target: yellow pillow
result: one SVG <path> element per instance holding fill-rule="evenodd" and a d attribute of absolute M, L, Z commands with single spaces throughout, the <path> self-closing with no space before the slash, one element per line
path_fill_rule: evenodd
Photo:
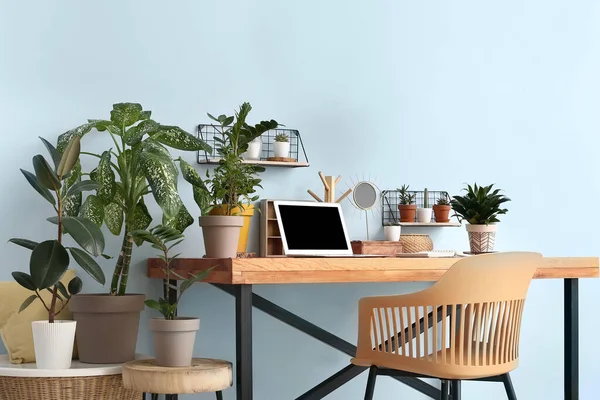
<path fill-rule="evenodd" d="M 32 292 L 24 288 L 14 281 L 0 282 L 0 335 L 7 350 L 11 363 L 19 364 L 22 363 L 35 362 L 35 358 L 31 322 L 37 320 L 47 320 L 48 316 L 47 312 L 39 299 L 35 300 L 29 307 L 20 313 L 18 311 L 24 300 L 30 296 Z M 71 269 L 66 272 L 61 280 L 66 287 L 69 281 L 75 276 L 75 271 Z M 72 319 L 72 314 L 67 306 L 57 317 L 57 319 L 66 320 Z M 41 294 L 47 305 L 51 300 L 51 292 L 45 291 Z"/>

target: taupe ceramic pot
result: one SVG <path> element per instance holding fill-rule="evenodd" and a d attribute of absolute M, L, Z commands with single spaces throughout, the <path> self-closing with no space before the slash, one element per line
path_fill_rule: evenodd
<path fill-rule="evenodd" d="M 206 253 L 206 257 L 211 258 L 236 258 L 240 233 L 242 227 L 244 222 L 244 218 L 240 216 L 231 216 L 209 215 L 199 217 L 199 223 L 202 228 Z"/>
<path fill-rule="evenodd" d="M 107 364 L 122 363 L 134 360 L 138 333 L 140 313 L 144 307 L 145 294 L 128 294 L 120 296 L 111 296 L 107 294 L 79 294 L 73 296 L 69 305 L 75 321 L 77 321 L 76 336 L 79 358 L 80 362 L 98 364 Z"/>
<path fill-rule="evenodd" d="M 149 325 L 154 337 L 154 347 L 157 365 L 165 367 L 183 367 L 191 365 L 196 334 L 199 329 L 200 323 L 199 318 L 179 317 L 173 320 L 166 320 L 162 318 L 154 318 L 149 320 Z"/>

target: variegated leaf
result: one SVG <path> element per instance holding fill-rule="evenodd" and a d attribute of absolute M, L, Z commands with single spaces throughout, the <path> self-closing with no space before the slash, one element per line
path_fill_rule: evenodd
<path fill-rule="evenodd" d="M 144 151 L 140 155 L 140 163 L 145 176 L 151 188 L 153 196 L 165 215 L 169 219 L 176 216 L 182 203 L 177 190 L 177 172 L 172 162 L 165 162 L 164 158 L 156 153 Z"/>
<path fill-rule="evenodd" d="M 182 172 L 182 175 L 185 181 L 186 181 L 194 186 L 198 186 L 204 188 L 206 187 L 202 179 L 197 172 L 193 167 L 193 166 L 188 163 L 180 157 L 176 160 L 180 162 L 180 168 Z"/>
<path fill-rule="evenodd" d="M 100 198 L 94 195 L 88 195 L 85 201 L 80 209 L 80 216 L 84 218 L 89 220 L 95 224 L 101 226 L 104 216 L 104 204 Z"/>
<path fill-rule="evenodd" d="M 181 150 L 193 151 L 202 150 L 212 154 L 212 148 L 199 138 L 191 134 L 176 126 L 171 126 L 161 125 L 153 137 L 156 140 L 170 147 Z"/>
<path fill-rule="evenodd" d="M 113 109 L 110 114 L 111 114 L 111 121 L 119 127 L 132 125 L 139 120 L 142 110 L 142 106 L 137 103 L 118 103 L 113 105 Z"/>
<path fill-rule="evenodd" d="M 73 137 L 77 137 L 81 138 L 91 130 L 95 125 L 94 123 L 88 123 L 80 126 L 74 129 L 68 131 L 60 135 L 58 138 L 56 147 L 58 152 L 62 154 L 66 147 Z"/>
<path fill-rule="evenodd" d="M 128 145 L 133 146 L 139 143 L 142 139 L 144 135 L 154 132 L 159 128 L 159 124 L 152 120 L 148 119 L 141 122 L 137 125 L 132 127 L 127 130 L 123 138 Z"/>
<path fill-rule="evenodd" d="M 120 235 L 124 220 L 123 204 L 123 200 L 118 189 L 115 193 L 114 199 L 109 203 L 105 205 L 104 210 L 104 221 L 106 225 L 112 234 L 117 236 Z"/>
<path fill-rule="evenodd" d="M 141 111 L 139 119 L 142 120 L 146 120 L 150 118 L 151 116 L 151 111 L 147 110 L 149 111 Z"/>
<path fill-rule="evenodd" d="M 148 210 L 142 199 L 141 199 L 136 206 L 134 213 L 134 219 L 133 226 L 129 228 L 131 231 L 140 230 L 144 230 L 148 228 L 152 222 L 152 218 L 148 211 Z M 140 246 L 144 240 L 134 239 L 136 245 Z"/>
<path fill-rule="evenodd" d="M 112 201 L 116 190 L 115 181 L 115 175 L 111 165 L 111 154 L 109 151 L 105 151 L 102 155 L 95 174 L 95 181 L 102 185 L 96 192 L 97 196 L 106 204 Z"/>
<path fill-rule="evenodd" d="M 185 229 L 189 226 L 194 223 L 194 218 L 190 214 L 184 205 L 182 204 L 179 211 L 175 217 L 171 219 L 167 219 L 165 215 L 163 215 L 163 225 L 173 228 L 177 230 L 182 233 L 183 233 Z"/>
<path fill-rule="evenodd" d="M 74 195 L 68 196 L 63 200 L 63 215 L 68 216 L 76 216 L 79 214 L 80 208 L 82 204 L 82 192 Z M 79 160 L 75 165 L 71 171 L 71 175 L 65 181 L 65 189 L 69 188 L 75 184 L 81 181 L 81 165 Z"/>

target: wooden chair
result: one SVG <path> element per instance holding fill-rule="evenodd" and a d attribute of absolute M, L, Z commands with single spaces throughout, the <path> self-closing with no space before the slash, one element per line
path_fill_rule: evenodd
<path fill-rule="evenodd" d="M 542 258 L 538 253 L 513 252 L 473 256 L 457 261 L 439 281 L 426 290 L 406 295 L 370 297 L 361 299 L 359 303 L 359 333 L 356 359 L 352 359 L 353 364 L 371 368 L 364 400 L 372 400 L 377 375 L 428 377 L 442 379 L 442 400 L 447 400 L 451 390 L 452 400 L 460 400 L 460 380 L 488 380 L 504 382 L 509 399 L 516 399 L 508 373 L 518 366 L 520 328 L 524 304 L 529 285 Z"/>

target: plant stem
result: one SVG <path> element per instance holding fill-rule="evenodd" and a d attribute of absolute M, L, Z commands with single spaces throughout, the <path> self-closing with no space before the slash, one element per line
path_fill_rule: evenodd
<path fill-rule="evenodd" d="M 111 286 L 110 295 L 117 295 L 117 291 L 121 274 L 123 267 L 125 249 L 127 246 L 127 238 L 129 234 L 128 230 L 126 228 L 124 235 L 121 250 L 114 270 L 113 277 L 111 282 Z"/>
<path fill-rule="evenodd" d="M 126 239 L 126 243 L 123 249 L 123 262 L 120 281 L 119 286 L 119 290 L 118 295 L 125 295 L 128 279 L 128 274 L 131 261 L 131 256 L 133 245 L 133 236 L 127 231 Z"/>
<path fill-rule="evenodd" d="M 57 224 L 58 236 L 57 240 L 59 244 L 62 244 L 62 236 L 63 232 L 62 219 L 62 210 L 63 212 L 62 197 L 59 189 L 56 191 L 57 201 Z M 56 309 L 56 303 L 58 296 L 58 286 L 55 284 L 53 288 L 51 304 L 48 311 L 48 317 L 49 323 L 55 323 Z"/>

